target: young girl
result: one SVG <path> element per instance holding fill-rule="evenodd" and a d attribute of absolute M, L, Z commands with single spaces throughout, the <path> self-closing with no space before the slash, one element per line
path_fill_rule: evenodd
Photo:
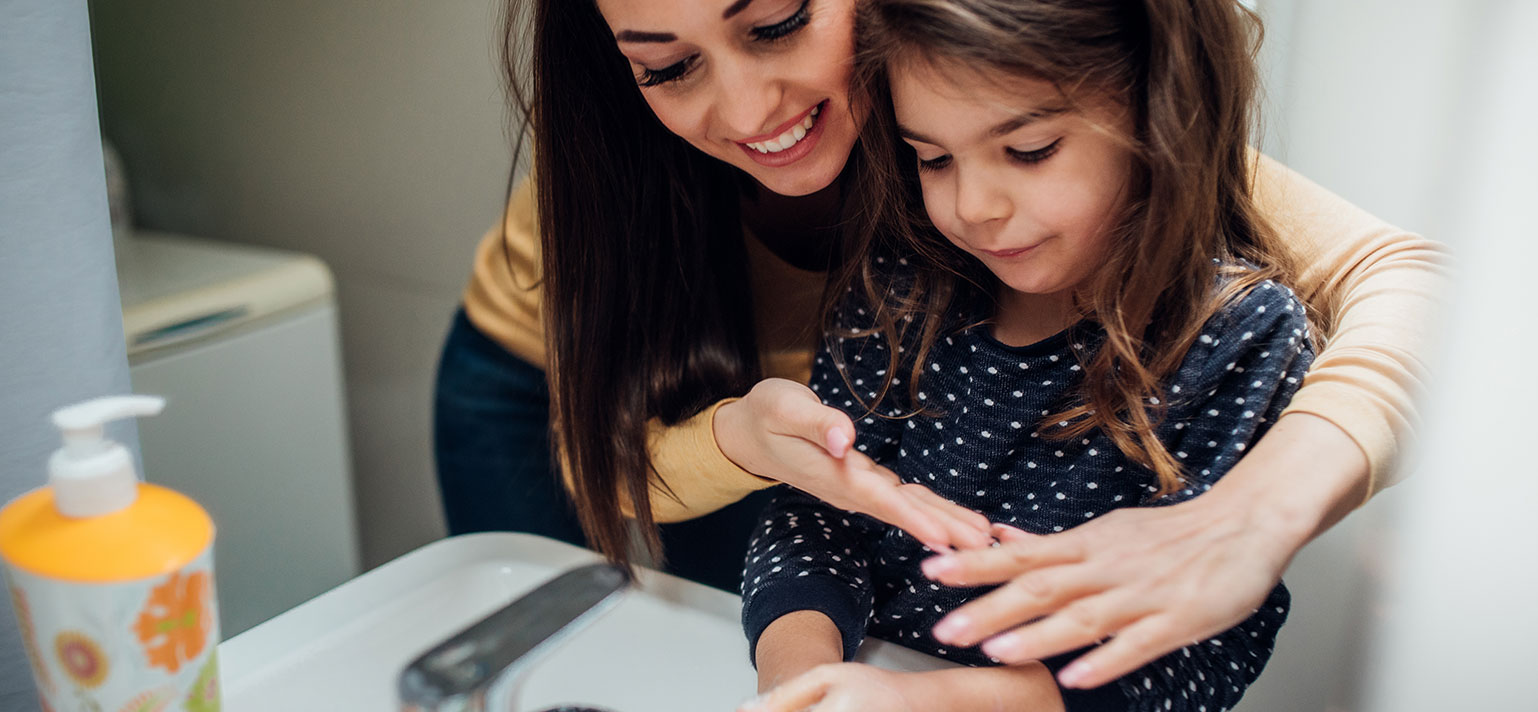
<path fill-rule="evenodd" d="M 1292 266 L 1255 209 L 1247 188 L 1254 16 L 1230 0 L 869 0 L 860 10 L 857 80 L 875 101 L 867 135 L 871 172 L 862 183 L 866 240 L 854 248 L 834 329 L 813 370 L 812 389 L 856 420 L 856 450 L 898 473 L 992 519 L 998 538 L 1063 531 L 1121 508 L 1170 504 L 1199 495 L 1225 473 L 1280 415 L 1312 360 L 1305 308 L 1285 285 Z M 1025 665 L 900 674 L 857 665 L 822 665 L 851 659 L 866 633 L 971 666 L 986 666 L 1006 650 L 960 638 L 940 619 L 984 590 L 944 587 L 925 578 L 921 564 L 930 550 L 899 530 L 786 490 L 763 513 L 746 561 L 743 619 L 766 696 L 747 706 L 756 710 L 1222 710 L 1231 708 L 1262 670 L 1288 609 L 1288 593 L 1280 584 L 1239 626 L 1166 655 L 1112 684 L 1093 690 L 1060 689 L 1052 677 L 1068 656 Z M 1089 596 L 1057 617 L 1094 626 L 1106 601 Z M 895 175 L 915 163 L 927 219 L 913 210 L 915 175 Z"/>

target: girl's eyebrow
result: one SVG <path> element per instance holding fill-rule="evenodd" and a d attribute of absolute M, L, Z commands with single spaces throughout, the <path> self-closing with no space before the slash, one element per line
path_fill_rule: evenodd
<path fill-rule="evenodd" d="M 666 43 L 676 41 L 678 37 L 674 34 L 666 32 L 655 32 L 628 30 L 622 30 L 615 35 L 617 41 L 631 43 Z M 723 20 L 729 19 L 745 10 L 754 0 L 736 0 L 725 9 L 722 15 Z"/>
<path fill-rule="evenodd" d="M 1004 121 L 990 128 L 987 133 L 991 137 L 1002 136 L 1032 123 L 1065 113 L 1069 110 L 1065 107 L 1040 107 Z M 897 127 L 898 132 L 901 137 L 937 146 L 944 145 L 937 141 L 900 123 Z"/>
<path fill-rule="evenodd" d="M 988 136 L 995 137 L 1005 135 L 1029 124 L 1067 112 L 1067 107 L 1040 107 L 1000 123 L 989 129 Z"/>

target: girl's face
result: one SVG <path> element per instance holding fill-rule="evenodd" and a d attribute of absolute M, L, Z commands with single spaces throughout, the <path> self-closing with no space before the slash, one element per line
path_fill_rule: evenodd
<path fill-rule="evenodd" d="M 987 80 L 966 71 L 920 61 L 899 63 L 891 73 L 891 87 L 896 115 L 904 140 L 916 151 L 925 205 L 932 222 L 952 243 L 981 261 L 1006 287 L 1027 295 L 1064 295 L 1091 275 L 1107 253 L 1110 229 L 1119 217 L 1130 174 L 1131 152 L 1118 137 L 1130 135 L 1131 121 L 1119 105 L 1108 101 L 1072 109 L 1056 88 L 1046 82 L 1019 79 Z"/>
<path fill-rule="evenodd" d="M 620 51 L 629 59 L 644 99 L 666 127 L 706 154 L 740 168 L 770 190 L 788 196 L 806 195 L 831 185 L 846 163 L 857 136 L 857 120 L 849 104 L 848 83 L 853 51 L 854 0 L 598 0 L 597 4 L 613 33 Z"/>

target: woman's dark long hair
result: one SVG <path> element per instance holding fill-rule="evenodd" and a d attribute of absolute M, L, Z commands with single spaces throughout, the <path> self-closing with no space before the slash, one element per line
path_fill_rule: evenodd
<path fill-rule="evenodd" d="M 555 451 L 571 477 L 577 512 L 590 544 L 616 561 L 629 562 L 631 535 L 625 516 L 632 513 L 653 556 L 663 555 L 650 504 L 654 483 L 664 496 L 672 496 L 650 466 L 647 437 L 649 424 L 674 425 L 722 398 L 746 392 L 760 375 L 739 206 L 741 180 L 733 167 L 700 153 L 663 126 L 643 100 L 631 70 L 593 0 L 507 0 L 503 52 L 510 92 L 531 136 L 543 270 L 542 296 Z M 533 50 L 526 68 L 519 52 Z"/>

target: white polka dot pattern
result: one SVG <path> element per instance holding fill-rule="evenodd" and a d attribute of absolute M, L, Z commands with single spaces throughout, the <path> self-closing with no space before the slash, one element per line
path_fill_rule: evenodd
<path fill-rule="evenodd" d="M 891 418 L 911 410 L 907 386 L 893 387 L 872 414 L 861 404 L 874 400 L 889 360 L 881 335 L 832 339 L 847 372 L 839 374 L 829 349 L 816 358 L 811 385 L 827 404 L 845 410 L 858 424 L 857 448 L 902 476 L 984 515 L 1034 533 L 1060 532 L 1124 506 L 1160 506 L 1198 496 L 1227 471 L 1279 416 L 1313 359 L 1301 305 L 1289 289 L 1267 281 L 1211 318 L 1156 404 L 1166 412 L 1157 434 L 1185 468 L 1186 488 L 1156 502 L 1148 501 L 1155 482 L 1151 472 L 1127 459 L 1102 432 L 1071 440 L 1054 439 L 1041 419 L 1076 395 L 1082 372 L 1077 357 L 1093 355 L 1104 334 L 1087 323 L 1028 347 L 1005 347 L 980 328 L 963 329 L 941 339 L 929 356 L 915 403 L 928 411 L 912 418 Z M 751 644 L 773 619 L 800 609 L 826 612 L 843 633 L 847 658 L 867 634 L 970 665 L 994 664 L 977 649 L 948 648 L 933 639 L 929 630 L 942 616 L 988 589 L 950 589 L 929 582 L 918 565 L 930 552 L 902 532 L 865 517 L 837 510 L 801 493 L 786 490 L 769 504 L 751 541 L 744 571 L 744 624 Z M 1069 699 L 1069 710 L 1229 710 L 1262 670 L 1289 605 L 1288 592 L 1280 584 L 1257 613 L 1230 631 L 1167 655 L 1117 682 L 1117 704 L 1109 707 L 1084 699 Z M 859 316 L 859 306 L 846 302 L 839 313 Z M 843 319 L 845 326 L 868 326 Z"/>

